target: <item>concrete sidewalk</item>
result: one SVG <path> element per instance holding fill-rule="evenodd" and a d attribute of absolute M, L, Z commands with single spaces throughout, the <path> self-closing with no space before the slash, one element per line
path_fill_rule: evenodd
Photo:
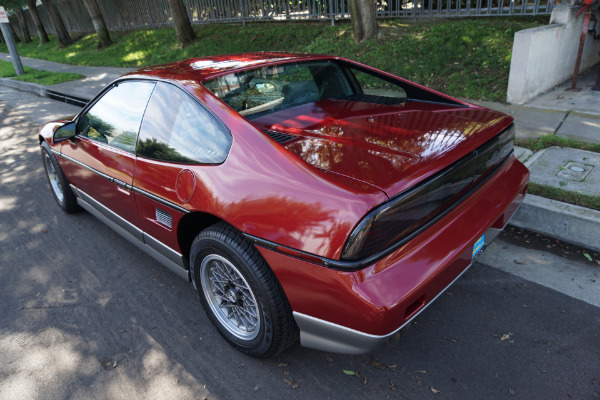
<path fill-rule="evenodd" d="M 535 138 L 545 135 L 552 135 L 592 143 L 600 143 L 600 92 L 591 90 L 595 83 L 600 67 L 598 65 L 580 76 L 578 82 L 579 92 L 566 91 L 571 85 L 570 80 L 524 105 L 514 105 L 485 102 L 476 102 L 477 104 L 504 112 L 514 117 L 517 130 L 517 138 Z M 600 212 L 532 195 L 528 195 L 519 211 L 511 221 L 513 225 L 533 231 L 600 252 Z M 516 148 L 514 153 L 531 170 L 530 182 L 593 196 L 600 196 L 600 154 L 581 150 L 554 147 L 532 154 L 528 149 Z"/>
<path fill-rule="evenodd" d="M 18 81 L 5 78 L 0 78 L 0 84 L 22 90 L 31 92 L 46 97 L 48 91 L 65 94 L 71 97 L 81 99 L 91 99 L 100 91 L 111 82 L 120 76 L 134 70 L 133 68 L 100 67 L 80 66 L 64 64 L 25 57 L 20 57 L 23 65 L 35 69 L 55 72 L 76 73 L 85 76 L 84 79 L 48 86 L 41 85 Z M 4 53 L 0 53 L 0 60 L 12 62 L 11 55 Z"/>
<path fill-rule="evenodd" d="M 579 92 L 565 92 L 565 88 L 570 86 L 570 82 L 560 86 L 525 105 L 514 105 L 475 101 L 476 104 L 500 111 L 513 116 L 517 129 L 517 138 L 537 138 L 544 135 L 555 135 L 600 144 L 600 92 L 591 91 L 600 65 L 580 76 L 578 87 L 583 89 Z M 600 252 L 600 212 L 535 196 L 529 194 L 510 224 Z M 528 150 L 516 147 L 515 154 L 531 170 L 531 182 L 552 186 L 569 191 L 581 192 L 593 196 L 600 196 L 600 154 L 571 149 L 550 148 L 533 154 Z M 74 66 L 22 57 L 23 64 L 31 68 L 59 72 L 75 72 L 87 77 L 80 80 L 49 86 L 40 85 L 0 78 L 0 84 L 35 93 L 41 97 L 56 93 L 84 100 L 90 100 L 104 87 L 121 75 L 134 69 L 123 68 Z M 11 61 L 8 54 L 0 53 L 0 60 Z"/>

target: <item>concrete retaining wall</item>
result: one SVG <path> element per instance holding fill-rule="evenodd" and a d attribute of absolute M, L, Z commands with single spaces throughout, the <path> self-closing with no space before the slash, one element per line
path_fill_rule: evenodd
<path fill-rule="evenodd" d="M 583 24 L 584 13 L 576 17 L 580 7 L 570 7 L 566 6 L 554 8 L 549 25 L 516 32 L 514 39 L 507 95 L 507 101 L 514 104 L 522 104 L 572 78 Z M 585 42 L 580 71 L 584 71 L 600 62 L 600 40 L 593 40 L 592 36 L 588 34 Z"/>

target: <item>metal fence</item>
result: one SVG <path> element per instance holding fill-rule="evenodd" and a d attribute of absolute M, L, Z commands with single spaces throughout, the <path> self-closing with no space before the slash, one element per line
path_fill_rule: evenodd
<path fill-rule="evenodd" d="M 327 20 L 333 22 L 350 18 L 349 4 L 348 0 L 184 0 L 191 20 L 193 24 L 213 23 L 242 23 L 258 21 Z M 436 18 L 490 16 L 549 15 L 555 6 L 567 3 L 568 0 L 376 0 L 378 18 Z M 109 29 L 115 31 L 166 26 L 173 25 L 168 0 L 97 0 Z M 69 32 L 93 32 L 93 25 L 81 0 L 53 0 Z M 53 32 L 47 13 L 43 6 L 38 6 L 38 12 L 47 30 Z M 26 13 L 29 30 L 35 35 L 35 28 L 28 11 Z M 13 26 L 19 26 L 14 15 L 14 22 Z"/>

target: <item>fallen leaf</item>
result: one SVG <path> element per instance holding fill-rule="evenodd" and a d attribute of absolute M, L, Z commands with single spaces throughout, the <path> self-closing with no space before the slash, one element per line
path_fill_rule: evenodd
<path fill-rule="evenodd" d="M 289 371 L 285 370 L 283 372 L 284 375 L 289 375 Z"/>
<path fill-rule="evenodd" d="M 280 363 L 276 365 L 279 367 L 285 367 L 289 365 L 286 363 Z"/>
<path fill-rule="evenodd" d="M 583 254 L 586 259 L 591 262 L 593 261 L 592 257 L 587 253 L 585 253 Z"/>
<path fill-rule="evenodd" d="M 513 389 L 509 389 L 509 390 L 511 394 L 511 395 L 515 395 L 515 391 Z"/>
<path fill-rule="evenodd" d="M 449 338 L 445 337 L 442 338 L 444 339 L 455 343 L 458 342 L 454 339 Z"/>
<path fill-rule="evenodd" d="M 510 334 L 503 334 L 500 339 L 502 341 L 504 341 L 510 338 Z"/>
<path fill-rule="evenodd" d="M 370 361 L 369 364 L 374 367 L 381 370 L 384 370 L 388 368 L 387 365 L 384 364 L 378 361 Z"/>
<path fill-rule="evenodd" d="M 351 370 L 343 370 L 343 373 L 347 375 L 356 375 L 356 372 Z"/>
<path fill-rule="evenodd" d="M 432 385 L 430 388 L 430 390 L 434 393 L 436 394 L 441 392 L 440 391 L 440 390 L 435 389 Z"/>
<path fill-rule="evenodd" d="M 326 358 L 328 362 L 333 362 L 334 360 L 331 356 L 327 355 Z"/>
<path fill-rule="evenodd" d="M 48 232 L 49 231 L 45 229 L 41 231 L 43 234 L 47 234 Z"/>
<path fill-rule="evenodd" d="M 292 381 L 289 380 L 284 378 L 283 380 L 286 384 L 291 385 L 292 385 Z"/>

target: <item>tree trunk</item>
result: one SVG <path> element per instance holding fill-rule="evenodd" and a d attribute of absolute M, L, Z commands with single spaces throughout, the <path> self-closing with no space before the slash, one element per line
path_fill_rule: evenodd
<path fill-rule="evenodd" d="M 98 38 L 98 48 L 103 48 L 108 46 L 113 43 L 111 39 L 99 6 L 96 0 L 84 0 L 84 3 L 89 14 L 92 20 L 92 22 Z"/>
<path fill-rule="evenodd" d="M 184 47 L 192 43 L 196 38 L 195 34 L 189 19 L 185 5 L 183 0 L 169 0 L 169 4 L 176 30 L 178 44 L 180 47 Z"/>
<path fill-rule="evenodd" d="M 60 47 L 65 47 L 71 44 L 72 40 L 68 32 L 60 15 L 54 5 L 52 0 L 42 0 L 42 3 L 45 8 L 47 12 L 51 22 L 55 29 L 56 34 Z"/>
<path fill-rule="evenodd" d="M 49 38 L 37 11 L 36 0 L 26 0 L 33 21 L 37 31 L 38 36 L 40 41 L 40 45 L 49 42 Z"/>
<path fill-rule="evenodd" d="M 22 8 L 20 7 L 15 7 L 14 10 L 16 15 L 19 22 L 20 28 L 22 35 L 22 39 L 25 43 L 29 43 L 33 41 L 32 40 L 28 29 L 27 22 L 25 18 L 25 13 L 24 13 Z"/>
<path fill-rule="evenodd" d="M 351 17 L 352 21 L 353 35 L 355 41 L 360 42 L 371 39 L 376 39 L 378 34 L 378 26 L 376 18 L 376 4 L 375 0 L 350 0 Z"/>

